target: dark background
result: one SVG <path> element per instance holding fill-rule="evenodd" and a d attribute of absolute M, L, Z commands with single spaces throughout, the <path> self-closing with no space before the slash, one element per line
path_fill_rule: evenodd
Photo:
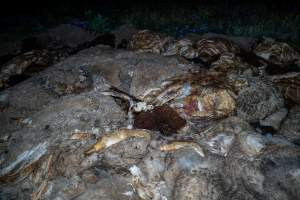
<path fill-rule="evenodd" d="M 300 0 L 283 0 L 279 1 L 269 0 L 164 0 L 132 0 L 128 1 L 120 0 L 84 0 L 80 1 L 68 0 L 37 1 L 29 0 L 18 1 L 16 0 L 1 1 L 0 12 L 0 44 L 7 41 L 12 41 L 20 38 L 24 38 L 37 32 L 42 32 L 52 27 L 75 20 L 84 21 L 88 24 L 89 29 L 99 32 L 105 32 L 110 31 L 123 24 L 131 24 L 140 29 L 148 29 L 164 33 L 175 36 L 183 36 L 187 33 L 201 33 L 212 32 L 232 35 L 256 37 L 259 38 L 265 36 L 300 44 Z"/>
<path fill-rule="evenodd" d="M 228 9 L 233 5 L 250 6 L 256 5 L 266 7 L 266 8 L 275 12 L 299 12 L 300 8 L 300 4 L 299 0 L 284 0 L 280 1 L 264 0 L 260 1 L 256 0 L 180 0 L 182 1 L 177 0 L 173 1 L 169 0 L 165 1 L 159 0 L 132 0 L 128 1 L 116 0 L 96 0 L 74 1 L 70 0 L 52 1 L 41 1 L 24 0 L 22 1 L 12 0 L 2 1 L 1 10 L 1 15 L 4 16 L 20 15 L 39 16 L 44 16 L 50 13 L 60 15 L 79 15 L 83 11 L 87 9 L 96 10 L 104 14 L 112 12 L 128 10 L 134 7 L 141 7 L 156 10 L 165 9 L 171 7 L 181 7 L 193 9 L 198 6 L 215 4 Z"/>

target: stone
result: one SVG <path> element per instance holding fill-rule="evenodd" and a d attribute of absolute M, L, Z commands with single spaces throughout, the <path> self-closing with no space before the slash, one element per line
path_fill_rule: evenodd
<path fill-rule="evenodd" d="M 113 30 L 112 32 L 115 36 L 115 47 L 120 48 L 127 48 L 129 44 L 129 42 L 132 38 L 134 34 L 138 32 L 138 31 L 135 27 L 125 24 L 126 25 L 122 25 Z"/>
<path fill-rule="evenodd" d="M 85 30 L 79 27 L 69 24 L 61 24 L 57 26 L 48 30 L 47 31 L 36 36 L 37 40 L 39 43 L 47 48 L 52 48 L 52 45 L 59 44 L 60 46 L 64 46 L 72 48 L 75 48 L 85 43 L 87 43 L 93 41 L 98 35 L 94 33 Z"/>
<path fill-rule="evenodd" d="M 280 127 L 282 122 L 285 118 L 288 113 L 288 110 L 284 108 L 281 109 L 274 113 L 264 119 L 260 120 L 260 125 L 265 126 L 271 127 L 275 130 L 279 130 Z"/>
<path fill-rule="evenodd" d="M 283 122 L 280 128 L 279 134 L 283 136 L 289 140 L 290 141 L 295 141 L 295 142 L 300 139 L 300 108 L 299 106 L 295 106 L 291 108 L 286 118 Z"/>

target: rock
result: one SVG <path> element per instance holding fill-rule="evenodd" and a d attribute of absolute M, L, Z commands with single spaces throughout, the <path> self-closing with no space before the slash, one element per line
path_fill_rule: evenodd
<path fill-rule="evenodd" d="M 12 87 L 5 91 L 9 99 L 9 108 L 3 112 L 0 113 L 1 125 L 0 133 L 10 131 L 16 130 L 22 126 L 18 121 L 20 119 L 25 118 L 40 110 L 49 103 L 57 100 L 57 95 L 64 95 L 69 94 L 72 92 L 87 91 L 90 88 L 91 77 L 86 77 L 87 72 L 85 68 L 91 65 L 95 62 L 95 58 L 90 51 L 72 57 L 45 70 L 38 75 L 26 80 L 21 84 Z M 105 49 L 99 48 L 100 52 Z M 48 85 L 46 84 L 48 79 Z"/>
<path fill-rule="evenodd" d="M 79 27 L 73 25 L 67 24 L 62 24 L 50 29 L 46 32 L 40 34 L 35 37 L 38 39 L 36 39 L 38 43 L 46 48 L 52 48 L 52 45 L 54 45 L 58 44 L 63 47 L 67 47 L 74 48 L 79 47 L 79 46 L 92 41 L 97 38 L 97 34 L 90 32 L 87 31 Z"/>
<path fill-rule="evenodd" d="M 12 150 L 5 156 L 8 156 L 6 160 L 8 162 L 10 161 L 9 157 L 13 159 L 26 150 L 32 148 L 36 145 L 47 143 L 43 146 L 55 145 L 54 141 L 59 141 L 65 139 L 70 138 L 74 130 L 83 130 L 89 132 L 91 136 L 93 132 L 92 128 L 99 128 L 97 135 L 109 128 L 116 128 L 124 118 L 123 113 L 111 98 L 90 92 L 74 97 L 67 97 L 64 99 L 51 105 L 51 107 L 47 107 L 31 116 L 32 120 L 32 124 L 27 126 L 20 130 L 13 133 L 12 136 L 14 143 L 9 144 Z M 110 108 L 107 109 L 106 105 L 110 104 Z M 14 147 L 18 145 L 18 149 Z M 108 115 L 105 117 L 101 116 Z"/>
<path fill-rule="evenodd" d="M 115 36 L 115 47 L 120 48 L 127 48 L 134 34 L 138 32 L 138 31 L 135 27 L 128 25 L 125 24 L 118 27 L 114 30 L 112 32 Z"/>
<path fill-rule="evenodd" d="M 0 134 L 2 134 L 15 131 L 23 127 L 21 121 L 36 112 L 40 110 L 46 105 L 52 101 L 56 101 L 56 98 L 48 94 L 43 88 L 38 85 L 36 80 L 22 84 L 17 85 L 10 89 L 3 92 L 8 96 L 9 102 L 9 106 L 0 113 L 1 125 Z"/>
<path fill-rule="evenodd" d="M 91 93 L 82 94 L 75 97 L 68 97 L 36 113 L 32 117 L 32 124 L 25 127 L 21 130 L 12 133 L 11 139 L 9 143 L 10 150 L 5 153 L 5 162 L 1 164 L 1 181 L 9 182 L 13 182 L 17 179 L 23 179 L 30 175 L 32 172 L 36 173 L 44 169 L 41 168 L 45 156 L 52 155 L 54 156 L 58 154 L 60 157 L 52 161 L 49 165 L 55 169 L 55 173 L 68 177 L 74 177 L 74 175 L 79 173 L 86 168 L 80 164 L 84 159 L 84 150 L 88 148 L 94 137 L 100 134 L 108 128 L 115 128 L 119 126 L 124 116 L 122 112 L 116 104 L 108 97 L 102 96 L 96 93 Z M 63 184 L 63 192 L 65 197 L 69 198 L 82 193 L 85 189 L 85 185 L 81 180 L 73 186 L 69 186 L 66 182 L 59 181 L 59 176 L 53 174 L 59 184 Z M 87 140 L 79 141 L 70 140 L 73 130 L 83 130 L 88 132 L 90 136 Z M 111 104 L 108 110 L 106 109 L 108 104 Z M 65 181 L 74 181 L 70 178 Z M 39 182 L 34 185 L 38 186 Z M 8 175 L 9 179 L 5 178 Z M 93 162 L 89 167 L 94 164 Z M 17 163 L 23 163 L 22 165 Z"/>
<path fill-rule="evenodd" d="M 7 93 L 3 93 L 5 92 L 1 93 L 0 94 L 0 112 L 1 112 L 8 108 L 9 104 L 9 99 Z"/>
<path fill-rule="evenodd" d="M 113 169 L 119 169 L 123 170 L 127 168 L 131 165 L 137 164 L 139 160 L 143 158 L 147 152 L 147 146 L 149 145 L 151 138 L 151 132 L 141 129 L 120 129 L 113 132 L 104 135 L 99 138 L 97 142 L 92 146 L 93 147 L 84 153 L 88 155 L 99 152 L 100 153 L 104 153 L 102 162 L 104 166 Z"/>
<path fill-rule="evenodd" d="M 140 58 L 140 62 L 136 66 L 135 70 L 132 73 L 132 80 L 131 84 L 130 93 L 140 99 L 143 97 L 147 90 L 154 88 L 159 86 L 163 81 L 175 76 L 179 76 L 185 74 L 190 70 L 199 68 L 195 65 L 182 63 L 178 58 L 169 58 L 154 54 L 143 54 Z"/>
<path fill-rule="evenodd" d="M 81 180 L 81 178 L 77 176 L 73 176 L 72 178 L 65 180 L 65 184 L 59 189 L 58 194 L 65 199 L 73 199 L 80 195 L 80 194 L 84 193 L 84 192 L 86 189 L 85 183 Z"/>
<path fill-rule="evenodd" d="M 131 166 L 139 163 L 148 152 L 147 148 L 150 142 L 143 138 L 131 138 L 124 141 L 123 141 L 104 152 L 104 154 L 102 162 L 103 167 L 107 168 L 110 170 L 121 170 L 119 171 L 125 170 L 125 171 Z"/>
<path fill-rule="evenodd" d="M 82 194 L 78 197 L 75 199 L 82 200 L 88 199 L 91 200 L 105 200 L 109 199 L 120 200 L 138 200 L 138 198 L 136 194 L 132 191 L 132 187 L 130 185 L 130 181 L 127 177 L 123 177 L 119 175 L 115 175 L 105 174 L 107 175 L 102 175 L 102 176 L 97 183 L 89 185 L 88 189 Z"/>
<path fill-rule="evenodd" d="M 188 200 L 186 199 L 195 200 L 203 199 L 208 200 L 212 200 L 223 199 L 225 195 L 221 193 L 224 192 L 221 190 L 222 186 L 224 183 L 215 176 L 208 173 L 199 173 L 197 174 L 183 174 L 179 176 L 176 182 L 175 189 L 174 199 L 179 200 Z"/>
<path fill-rule="evenodd" d="M 76 94 L 91 90 L 93 87 L 93 82 L 92 77 L 89 73 L 87 69 L 78 67 L 80 68 L 75 68 L 68 70 L 61 70 L 47 73 L 47 74 L 41 76 L 40 81 L 42 82 L 43 86 L 46 91 L 55 95 L 60 96 L 71 94 Z"/>
<path fill-rule="evenodd" d="M 105 90 L 107 84 L 114 86 L 128 92 L 129 92 L 131 87 L 133 92 L 137 86 L 143 90 L 148 89 L 141 86 L 139 81 L 146 83 L 141 74 L 151 77 L 147 80 L 151 83 L 155 81 L 152 77 L 161 80 L 169 76 L 183 74 L 194 66 L 183 64 L 175 58 L 170 59 L 157 55 L 138 54 L 121 50 L 115 52 L 109 47 L 98 46 L 84 51 L 50 67 L 38 75 L 27 80 L 21 84 L 13 87 L 6 91 L 9 101 L 10 107 L 4 112 L 0 112 L 0 117 L 2 120 L 2 127 L 0 132 L 5 132 L 18 129 L 21 125 L 15 119 L 25 118 L 35 112 L 40 110 L 52 101 L 60 100 L 57 97 L 62 96 L 76 94 L 94 89 L 101 90 Z M 153 70 L 150 74 L 143 74 L 144 70 L 148 71 L 147 66 L 156 66 L 160 71 Z M 156 75 L 161 72 L 160 76 Z M 132 93 L 136 96 L 136 92 Z"/>
<path fill-rule="evenodd" d="M 296 141 L 300 140 L 300 106 L 295 106 L 290 109 L 290 110 L 287 117 L 283 122 L 280 129 L 279 134 L 283 136 L 289 140 L 290 141 Z"/>
<path fill-rule="evenodd" d="M 284 108 L 281 109 L 267 117 L 267 118 L 260 120 L 260 125 L 265 126 L 271 127 L 275 130 L 279 130 L 280 127 L 282 122 L 286 116 L 288 112 L 288 110 Z"/>

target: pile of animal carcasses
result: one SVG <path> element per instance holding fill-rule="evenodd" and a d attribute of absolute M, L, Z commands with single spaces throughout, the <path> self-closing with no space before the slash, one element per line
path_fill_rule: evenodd
<path fill-rule="evenodd" d="M 242 49 L 232 40 L 217 38 L 201 38 L 195 41 L 189 38 L 177 39 L 147 30 L 143 30 L 134 34 L 127 50 L 116 50 L 106 47 L 100 46 L 81 52 L 50 68 L 29 80 L 0 93 L 0 118 L 16 124 L 14 128 L 7 122 L 1 122 L 6 131 L 1 133 L 0 182 L 0 199 L 42 199 L 65 200 L 69 199 L 114 200 L 124 199 L 163 200 L 237 200 L 244 199 L 253 200 L 264 199 L 271 200 L 300 199 L 300 118 L 299 114 L 300 90 L 300 60 L 299 53 L 288 44 L 269 39 L 265 39 L 257 44 L 250 52 Z M 34 106 L 26 110 L 22 106 L 20 98 L 29 99 Z M 17 95 L 20 86 L 25 92 L 23 96 Z M 40 98 L 29 98 L 38 94 Z"/>

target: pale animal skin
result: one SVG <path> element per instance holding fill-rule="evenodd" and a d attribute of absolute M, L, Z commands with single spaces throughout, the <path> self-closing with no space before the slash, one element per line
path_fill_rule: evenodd
<path fill-rule="evenodd" d="M 111 146 L 129 138 L 134 137 L 147 138 L 145 139 L 150 140 L 151 138 L 151 136 L 149 132 L 145 130 L 137 129 L 134 130 L 130 129 L 120 129 L 116 131 L 109 134 L 107 134 L 101 137 L 85 154 L 89 155 L 93 153 L 101 151 Z"/>
<path fill-rule="evenodd" d="M 197 143 L 188 141 L 174 141 L 168 144 L 162 145 L 160 148 L 161 151 L 175 151 L 184 148 L 189 148 L 195 150 L 200 156 L 205 157 L 205 154 L 202 148 Z"/>

